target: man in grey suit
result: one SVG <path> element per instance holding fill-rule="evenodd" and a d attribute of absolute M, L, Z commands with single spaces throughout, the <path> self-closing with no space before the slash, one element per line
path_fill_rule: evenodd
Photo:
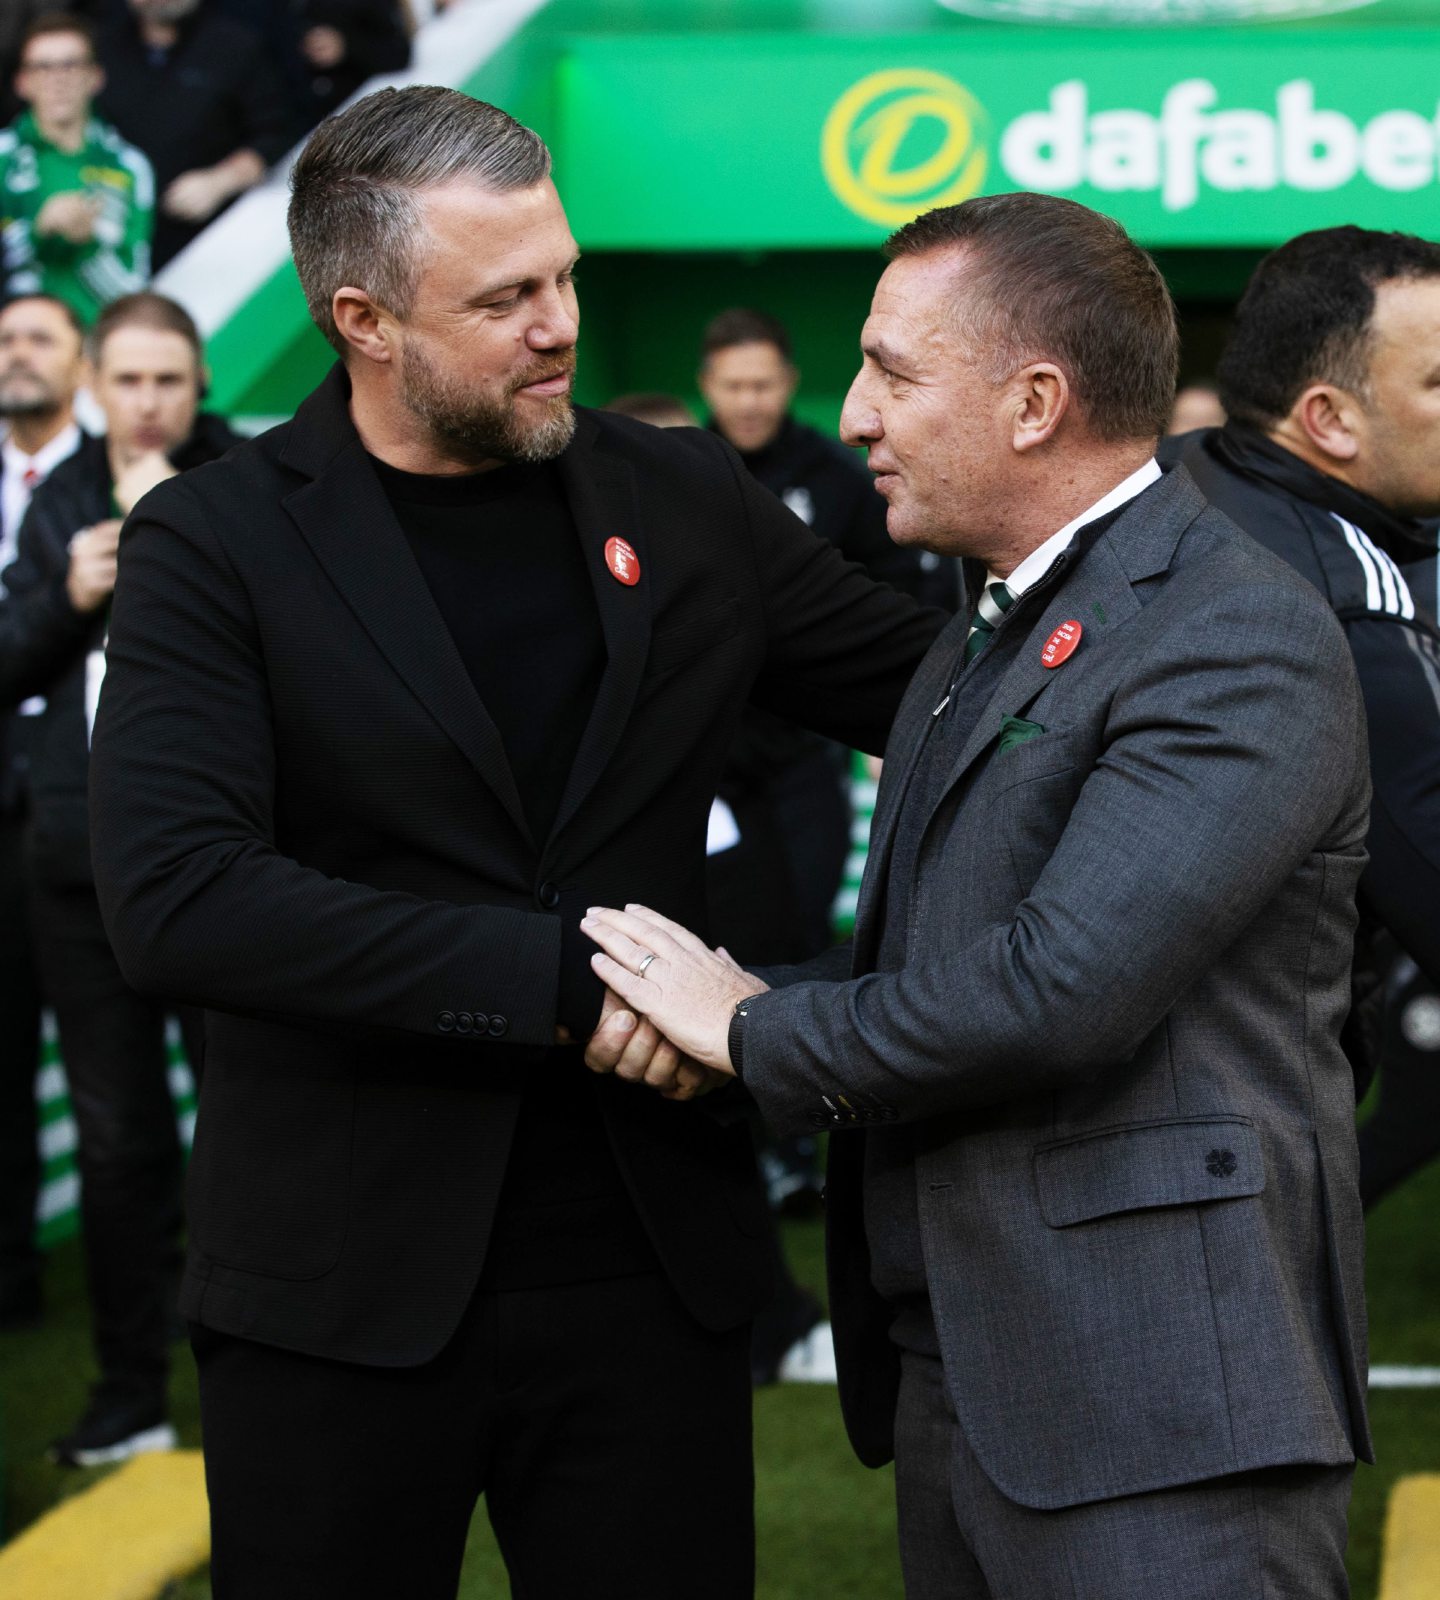
<path fill-rule="evenodd" d="M 1342 632 L 1316 592 L 1207 504 L 1182 466 L 1161 475 L 1153 454 L 1175 390 L 1174 308 L 1155 265 L 1107 218 L 1051 196 L 1004 195 L 926 214 L 891 239 L 841 428 L 877 474 L 893 539 L 966 558 L 973 601 L 939 638 L 910 687 L 888 749 L 852 951 L 759 980 L 643 906 L 589 913 L 597 969 L 628 1008 L 591 1047 L 590 1064 L 673 1092 L 673 1055 L 652 1055 L 657 1034 L 720 1078 L 738 1074 L 774 1129 L 831 1128 L 829 1266 L 842 1402 L 855 1449 L 871 1465 L 895 1456 L 902 1560 L 910 1600 L 1327 1600 L 1345 1594 L 1345 1519 L 1354 1459 L 1367 1456 L 1364 1309 L 1351 1072 L 1339 1047 L 1369 799 L 1362 708 Z"/>

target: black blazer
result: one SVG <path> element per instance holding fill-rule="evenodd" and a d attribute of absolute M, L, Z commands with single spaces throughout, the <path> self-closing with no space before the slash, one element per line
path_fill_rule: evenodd
<path fill-rule="evenodd" d="M 80 531 L 114 515 L 112 476 L 105 439 L 88 437 L 37 489 L 19 531 L 17 557 L 3 572 L 5 593 L 0 599 L 0 706 L 17 706 L 31 695 L 45 695 L 46 707 L 38 716 L 15 719 L 24 742 L 29 803 L 28 867 L 38 881 L 72 888 L 92 885 L 87 800 L 89 737 L 86 715 L 87 656 L 104 644 L 108 608 L 78 613 L 67 595 L 70 541 Z M 201 412 L 187 440 L 170 455 L 179 472 L 218 457 L 239 441 L 221 418 Z"/>
<path fill-rule="evenodd" d="M 944 618 L 867 579 L 750 480 L 729 448 L 699 430 L 668 431 L 585 411 L 560 466 L 595 585 L 609 662 L 550 838 L 531 838 L 504 753 L 348 418 L 348 382 L 338 367 L 289 424 L 147 496 L 126 530 L 91 771 L 96 884 L 121 968 L 135 988 L 206 1008 L 205 1081 L 190 1179 L 191 1244 L 181 1306 L 203 1324 L 294 1348 L 374 1364 L 418 1364 L 445 1344 L 478 1278 L 526 1066 L 553 1042 L 564 919 L 574 924 L 588 904 L 641 900 L 692 926 L 704 926 L 704 832 L 728 744 L 747 698 L 867 750 L 880 750 L 906 682 Z M 622 1171 L 673 1285 L 700 1322 L 719 1329 L 751 1316 L 768 1287 L 766 1221 L 744 1124 L 609 1078 L 595 1084 Z M 605 567 L 605 541 L 618 534 L 638 553 L 640 582 L 626 588 Z"/>

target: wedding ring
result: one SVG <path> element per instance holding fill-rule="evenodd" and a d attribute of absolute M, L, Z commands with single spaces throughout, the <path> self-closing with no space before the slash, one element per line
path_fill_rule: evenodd
<path fill-rule="evenodd" d="M 645 955 L 640 962 L 637 969 L 637 976 L 644 978 L 649 965 L 658 958 L 654 952 Z"/>

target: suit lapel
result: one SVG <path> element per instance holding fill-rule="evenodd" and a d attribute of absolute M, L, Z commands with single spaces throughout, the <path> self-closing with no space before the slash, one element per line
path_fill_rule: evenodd
<path fill-rule="evenodd" d="M 523 837 L 533 844 L 501 737 L 485 709 L 357 436 L 351 434 L 313 480 L 286 497 L 284 503 L 315 555 L 368 634 L 412 692 L 490 786 Z"/>
<path fill-rule="evenodd" d="M 1021 652 L 998 683 L 948 775 L 940 801 L 998 736 L 1003 715 L 1020 715 L 1039 694 L 1054 671 L 1083 670 L 1084 653 L 1140 609 L 1133 586 L 1166 570 L 1182 533 L 1207 504 L 1184 467 L 1175 467 L 1122 512 L 1115 524 L 1086 551 L 1049 600 Z M 867 970 L 881 896 L 903 800 L 931 727 L 933 710 L 949 689 L 949 677 L 969 630 L 970 614 L 967 607 L 948 624 L 921 665 L 898 714 L 872 825 L 869 852 L 856 913 L 855 954 L 857 973 Z M 1053 670 L 1044 667 L 1040 655 L 1053 630 L 1068 620 L 1079 620 L 1085 630 L 1079 649 L 1070 661 Z"/>
<path fill-rule="evenodd" d="M 887 878 L 889 858 L 905 794 L 932 727 L 934 710 L 945 695 L 969 629 L 970 610 L 968 603 L 942 630 L 916 672 L 898 710 L 881 777 L 855 918 L 856 970 L 868 943 L 882 886 Z"/>
<path fill-rule="evenodd" d="M 1056 672 L 1080 670 L 1087 645 L 1092 649 L 1104 633 L 1120 625 L 1140 608 L 1129 580 L 1116 561 L 1107 542 L 1103 538 L 1082 557 L 1068 578 L 1063 578 L 1031 630 L 1021 650 L 1000 679 L 947 776 L 945 790 L 952 788 L 999 734 L 1001 721 L 1005 714 L 1020 716 Z M 1041 658 L 1046 642 L 1061 623 L 1079 621 L 1083 630 L 1080 644 L 1069 660 L 1053 670 L 1045 667 Z"/>
<path fill-rule="evenodd" d="M 1021 716 L 1056 672 L 1082 670 L 1086 651 L 1141 609 L 1133 585 L 1166 570 L 1181 534 L 1207 504 L 1184 468 L 1176 468 L 1129 504 L 1110 527 L 1080 556 L 1072 572 L 1062 577 L 1020 652 L 1000 680 L 947 776 L 942 798 L 998 736 L 1004 715 Z M 1054 670 L 1045 666 L 1041 655 L 1052 633 L 1066 621 L 1078 621 L 1084 630 L 1078 650 Z"/>
<path fill-rule="evenodd" d="M 652 553 L 642 522 L 634 472 L 629 463 L 593 445 L 591 423 L 581 412 L 575 444 L 560 460 L 562 480 L 595 591 L 608 662 L 555 819 L 553 834 L 565 826 L 583 804 L 613 756 L 628 725 L 648 656 L 652 624 L 653 573 L 650 565 Z M 638 559 L 640 578 L 634 586 L 621 583 L 609 569 L 605 552 L 608 541 L 617 537 L 630 544 Z"/>

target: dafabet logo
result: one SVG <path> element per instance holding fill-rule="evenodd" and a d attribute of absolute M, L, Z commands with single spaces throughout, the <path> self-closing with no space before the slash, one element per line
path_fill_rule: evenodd
<path fill-rule="evenodd" d="M 981 192 L 988 171 L 988 118 L 971 93 L 950 77 L 932 70 L 903 68 L 872 73 L 849 88 L 832 107 L 822 130 L 821 157 L 825 177 L 838 198 L 863 219 L 896 228 L 925 210 L 961 202 Z"/>
<path fill-rule="evenodd" d="M 1440 107 L 1387 109 L 1363 121 L 1321 103 L 1314 83 L 1302 77 L 1277 85 L 1265 106 L 1225 105 L 1218 86 L 1206 78 L 1188 78 L 1161 90 L 1153 107 L 1094 107 L 1087 82 L 1076 78 L 1054 86 L 1043 105 L 1017 116 L 995 134 L 981 101 L 961 83 L 936 71 L 898 68 L 867 75 L 840 96 L 825 119 L 821 140 L 822 168 L 833 193 L 852 211 L 871 222 L 896 228 L 923 211 L 967 199 L 985 189 L 994 151 L 998 156 L 996 190 L 1014 187 L 1061 194 L 1083 189 L 1095 194 L 1153 194 L 1167 212 L 1185 212 L 1208 197 L 1280 191 L 1311 194 L 1335 191 L 1357 180 L 1393 194 L 1433 187 L 1440 176 Z"/>

